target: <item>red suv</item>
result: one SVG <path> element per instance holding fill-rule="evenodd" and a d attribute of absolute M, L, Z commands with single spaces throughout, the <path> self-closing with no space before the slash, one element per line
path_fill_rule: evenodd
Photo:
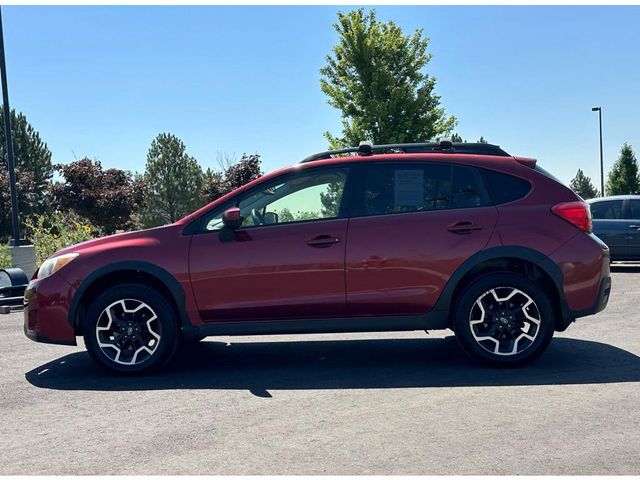
<path fill-rule="evenodd" d="M 453 329 L 463 349 L 475 359 L 498 365 L 521 365 L 538 357 L 547 348 L 554 331 L 563 331 L 574 319 L 604 310 L 611 290 L 608 247 L 591 233 L 590 207 L 530 159 L 511 156 L 495 145 L 461 144 L 444 141 L 430 144 L 370 145 L 316 154 L 298 164 L 263 176 L 170 225 L 92 240 L 59 251 L 41 265 L 25 293 L 25 334 L 35 341 L 75 345 L 77 336 L 83 336 L 88 352 L 99 365 L 121 372 L 139 372 L 165 364 L 181 342 L 194 342 L 211 335 L 231 335 Z"/>

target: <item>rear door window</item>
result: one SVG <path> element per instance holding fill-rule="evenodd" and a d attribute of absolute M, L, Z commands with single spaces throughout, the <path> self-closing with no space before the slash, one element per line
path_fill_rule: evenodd
<path fill-rule="evenodd" d="M 629 209 L 630 219 L 635 220 L 640 220 L 640 199 L 630 199 L 629 202 Z"/>
<path fill-rule="evenodd" d="M 623 219 L 622 212 L 623 200 L 613 200 L 611 201 L 607 201 L 595 202 L 590 204 L 590 208 L 593 219 L 613 220 Z"/>
<path fill-rule="evenodd" d="M 468 208 L 491 205 L 491 200 L 489 194 L 478 170 L 472 167 L 460 166 L 453 166 L 452 195 L 452 208 Z"/>
<path fill-rule="evenodd" d="M 471 167 L 442 164 L 374 164 L 364 167 L 362 195 L 360 202 L 359 214 L 365 216 L 439 210 L 457 208 L 469 208 L 490 205 L 490 198 L 478 171 Z"/>

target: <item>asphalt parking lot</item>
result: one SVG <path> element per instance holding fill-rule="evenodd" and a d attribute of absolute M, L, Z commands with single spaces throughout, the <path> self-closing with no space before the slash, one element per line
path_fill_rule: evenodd
<path fill-rule="evenodd" d="M 580 320 L 555 338 L 546 354 L 532 366 L 515 370 L 498 370 L 475 366 L 459 349 L 450 332 L 211 338 L 181 353 L 164 373 L 146 377 L 126 378 L 109 375 L 96 368 L 82 348 L 37 344 L 22 335 L 22 314 L 0 315 L 0 474 L 569 474 L 640 474 L 640 266 L 615 267 L 612 297 L 606 311 Z"/>

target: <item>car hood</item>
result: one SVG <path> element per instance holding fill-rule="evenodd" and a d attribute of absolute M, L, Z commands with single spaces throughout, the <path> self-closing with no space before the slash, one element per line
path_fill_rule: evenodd
<path fill-rule="evenodd" d="M 52 256 L 56 256 L 68 253 L 96 252 L 101 250 L 128 245 L 144 246 L 145 245 L 157 244 L 164 235 L 182 227 L 176 224 L 171 224 L 149 229 L 120 233 L 94 239 L 75 244 L 60 250 Z"/>

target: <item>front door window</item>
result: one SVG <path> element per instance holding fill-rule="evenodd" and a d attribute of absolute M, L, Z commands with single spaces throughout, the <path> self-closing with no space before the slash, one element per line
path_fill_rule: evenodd
<path fill-rule="evenodd" d="M 345 167 L 340 169 L 320 170 L 295 175 L 238 198 L 232 203 L 239 207 L 243 222 L 242 227 L 247 228 L 268 225 L 281 224 L 337 218 L 339 216 L 343 193 L 348 171 Z M 203 223 L 207 231 L 219 230 L 222 226 L 222 213 L 228 206 L 215 213 Z"/>

